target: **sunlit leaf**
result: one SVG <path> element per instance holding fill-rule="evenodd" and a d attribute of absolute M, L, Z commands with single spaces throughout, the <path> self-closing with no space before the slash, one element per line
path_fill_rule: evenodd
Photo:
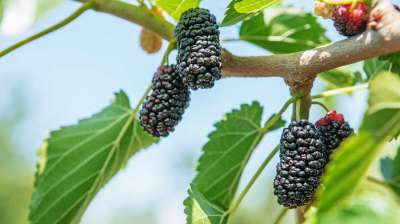
<path fill-rule="evenodd" d="M 199 190 L 193 185 L 189 191 L 189 198 L 184 202 L 185 208 L 185 214 L 192 214 L 187 216 L 187 223 L 196 224 L 223 224 L 227 222 L 227 213 L 216 205 L 209 202 Z"/>
<path fill-rule="evenodd" d="M 275 5 L 281 2 L 281 0 L 243 0 L 234 4 L 234 7 L 237 12 L 242 13 L 254 13 L 264 9 Z"/>
<path fill-rule="evenodd" d="M 191 8 L 195 8 L 199 6 L 201 0 L 156 0 L 155 2 L 157 6 L 158 6 L 164 10 L 172 17 L 176 20 L 180 20 L 179 19 L 182 13 Z"/>
<path fill-rule="evenodd" d="M 318 190 L 316 206 L 317 210 L 315 217 L 318 221 L 322 220 L 331 211 L 337 210 L 359 185 L 365 176 L 369 167 L 379 154 L 383 145 L 395 135 L 400 132 L 400 109 L 392 107 L 396 101 L 400 102 L 397 92 L 392 90 L 400 89 L 400 78 L 392 73 L 385 72 L 377 75 L 370 81 L 370 89 L 369 106 L 365 114 L 364 119 L 358 134 L 345 141 L 333 154 L 332 159 L 328 165 L 322 180 L 322 187 Z"/>
<path fill-rule="evenodd" d="M 90 118 L 81 121 L 75 125 L 67 126 L 51 133 L 41 150 L 42 156 L 38 167 L 36 184 L 32 199 L 30 219 L 32 224 L 79 223 L 81 217 L 91 201 L 99 190 L 121 169 L 129 158 L 141 149 L 145 148 L 154 143 L 156 139 L 146 134 L 138 124 L 135 111 L 130 108 L 129 100 L 124 92 L 118 92 L 112 104 Z"/>
<path fill-rule="evenodd" d="M 232 1 L 231 1 L 227 8 L 225 12 L 225 15 L 221 24 L 221 26 L 227 26 L 235 24 L 239 22 L 252 15 L 254 14 L 252 13 L 240 13 L 235 10 L 234 5 L 236 3 L 241 1 L 239 0 L 234 0 Z"/>
<path fill-rule="evenodd" d="M 370 90 L 371 92 L 369 100 L 369 107 L 365 116 L 364 121 L 361 128 L 370 132 L 378 139 L 383 135 L 389 135 L 390 139 L 394 138 L 398 136 L 400 132 L 397 127 L 396 122 L 400 116 L 400 77 L 392 73 L 387 72 L 383 72 L 374 77 L 370 81 Z M 379 132 L 384 126 L 388 129 L 382 130 L 383 133 Z"/>
<path fill-rule="evenodd" d="M 398 203 L 389 196 L 377 193 L 378 192 L 369 191 L 362 194 L 351 198 L 353 199 L 341 206 L 334 212 L 327 213 L 317 221 L 312 222 L 312 220 L 307 220 L 306 224 L 316 223 L 331 224 L 345 223 L 354 224 L 390 224 L 397 223 L 400 214 L 397 212 L 400 208 Z"/>

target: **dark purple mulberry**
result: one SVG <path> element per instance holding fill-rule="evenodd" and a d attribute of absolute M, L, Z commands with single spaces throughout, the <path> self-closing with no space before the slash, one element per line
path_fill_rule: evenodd
<path fill-rule="evenodd" d="M 181 119 L 186 108 L 188 107 L 190 99 L 190 93 L 188 87 L 183 84 L 181 77 L 177 73 L 175 65 L 168 66 L 163 66 L 159 67 L 157 72 L 154 74 L 151 93 L 145 99 L 141 110 L 139 119 L 141 124 L 145 131 L 156 137 L 164 137 L 169 135 Z"/>
<path fill-rule="evenodd" d="M 182 14 L 179 22 L 176 27 L 175 32 L 177 43 L 178 52 L 177 59 L 177 65 L 179 73 L 182 78 L 184 83 L 190 88 L 194 90 L 201 88 L 209 88 L 213 87 L 215 81 L 221 78 L 221 48 L 219 40 L 219 31 L 215 16 L 210 14 L 209 10 L 200 8 L 196 8 L 188 10 Z"/>
<path fill-rule="evenodd" d="M 274 193 L 278 199 L 278 203 L 289 208 L 295 208 L 306 204 L 312 201 L 315 192 L 320 182 L 320 177 L 327 162 L 327 154 L 321 133 L 317 130 L 313 124 L 305 120 L 298 121 L 300 122 L 293 121 L 288 127 L 283 130 L 280 143 L 280 161 L 277 166 L 277 173 L 274 182 Z"/>

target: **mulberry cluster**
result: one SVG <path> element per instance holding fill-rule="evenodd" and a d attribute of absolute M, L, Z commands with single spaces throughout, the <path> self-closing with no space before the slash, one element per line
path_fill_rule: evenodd
<path fill-rule="evenodd" d="M 274 193 L 278 198 L 278 203 L 289 208 L 293 208 L 304 205 L 311 201 L 316 190 L 320 182 L 320 177 L 327 162 L 327 152 L 324 144 L 323 137 L 319 131 L 313 124 L 305 120 L 298 121 L 300 122 L 293 121 L 288 127 L 284 129 L 281 137 L 280 156 L 280 161 L 277 166 L 277 174 L 274 181 Z"/>
<path fill-rule="evenodd" d="M 141 124 L 145 131 L 156 137 L 164 137 L 169 135 L 181 119 L 183 114 L 189 103 L 190 99 L 190 93 L 188 87 L 183 84 L 181 77 L 177 73 L 175 64 L 168 66 L 161 66 L 154 75 L 152 83 L 152 91 L 146 98 L 142 106 L 139 119 Z"/>
<path fill-rule="evenodd" d="M 364 3 L 358 3 L 356 7 L 352 10 L 352 4 L 340 5 L 336 6 L 333 12 L 332 18 L 334 22 L 334 25 L 337 31 L 342 35 L 349 37 L 359 34 L 366 30 L 368 19 L 368 6 Z"/>
<path fill-rule="evenodd" d="M 177 65 L 179 73 L 182 78 L 184 83 L 190 88 L 194 90 L 201 88 L 209 88 L 213 87 L 215 81 L 221 78 L 221 47 L 219 41 L 219 31 L 215 16 L 210 14 L 209 10 L 200 8 L 196 8 L 188 10 L 182 14 L 179 22 L 176 27 L 175 33 L 176 37 L 178 50 L 177 61 Z"/>
<path fill-rule="evenodd" d="M 316 122 L 316 127 L 321 133 L 324 139 L 325 144 L 329 154 L 330 155 L 333 150 L 337 148 L 344 139 L 350 136 L 353 132 L 353 130 L 348 123 L 344 120 L 344 116 L 342 114 L 338 113 L 334 110 L 327 112 L 327 115 Z"/>

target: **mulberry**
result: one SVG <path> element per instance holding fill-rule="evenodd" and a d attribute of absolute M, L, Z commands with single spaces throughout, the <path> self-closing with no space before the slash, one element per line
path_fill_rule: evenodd
<path fill-rule="evenodd" d="M 274 193 L 278 199 L 278 203 L 289 208 L 294 208 L 310 203 L 320 182 L 320 177 L 327 162 L 327 154 L 321 133 L 317 130 L 313 124 L 305 120 L 298 121 L 300 122 L 293 121 L 288 127 L 284 129 L 281 137 L 280 156 L 280 161 L 277 166 L 277 174 L 274 180 Z"/>
<path fill-rule="evenodd" d="M 177 66 L 179 73 L 182 78 L 184 83 L 190 88 L 194 90 L 201 88 L 209 88 L 213 87 L 215 81 L 221 78 L 221 48 L 219 40 L 219 31 L 215 16 L 210 14 L 209 10 L 200 8 L 193 8 L 195 9 L 190 9 L 183 13 L 176 27 L 175 32 L 178 50 L 177 61 Z"/>
<path fill-rule="evenodd" d="M 340 5 L 335 7 L 333 14 L 334 25 L 337 31 L 342 35 L 349 37 L 356 35 L 365 31 L 367 26 L 368 18 L 368 6 L 364 3 L 358 3 L 355 9 L 351 10 L 352 4 Z"/>
<path fill-rule="evenodd" d="M 327 115 L 316 122 L 316 127 L 321 133 L 324 139 L 325 144 L 329 155 L 331 154 L 333 150 L 337 148 L 345 138 L 349 137 L 354 131 L 353 130 L 348 123 L 344 120 L 344 116 L 342 114 L 338 113 L 334 110 L 327 112 Z"/>
<path fill-rule="evenodd" d="M 188 107 L 190 99 L 190 93 L 188 87 L 183 84 L 181 77 L 177 73 L 175 64 L 168 66 L 163 66 L 159 67 L 157 72 L 154 75 L 152 82 L 152 91 L 145 99 L 141 109 L 139 119 L 141 124 L 145 131 L 154 136 L 159 137 L 165 137 L 169 135 L 181 119 L 186 108 Z"/>

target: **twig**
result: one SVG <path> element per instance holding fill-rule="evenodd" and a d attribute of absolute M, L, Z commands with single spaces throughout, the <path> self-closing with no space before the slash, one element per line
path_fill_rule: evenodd
<path fill-rule="evenodd" d="M 279 150 L 280 146 L 279 143 L 270 153 L 261 165 L 242 191 L 239 195 L 238 198 L 232 205 L 229 209 L 228 213 L 231 214 L 235 212 L 238 208 L 245 197 L 255 182 L 272 159 Z M 260 131 L 264 136 L 276 123 L 280 118 L 282 115 L 292 103 L 296 102 L 299 97 L 297 94 L 295 94 L 288 100 L 287 100 L 277 114 L 275 115 L 269 120 L 265 123 L 263 128 Z"/>
<path fill-rule="evenodd" d="M 69 16 L 65 19 L 58 23 L 40 32 L 21 41 L 11 46 L 0 52 L 0 57 L 2 57 L 11 52 L 23 46 L 50 33 L 59 29 L 68 24 L 77 18 L 86 11 L 94 6 L 94 3 L 91 1 L 86 1 L 82 6 Z"/>
<path fill-rule="evenodd" d="M 295 103 L 299 98 L 299 96 L 295 95 L 294 95 L 288 100 L 287 100 L 278 112 L 277 114 L 276 114 L 269 120 L 265 123 L 263 128 L 262 128 L 261 132 L 265 133 L 269 131 L 272 126 L 280 119 L 283 114 L 291 104 Z"/>
<path fill-rule="evenodd" d="M 369 181 L 376 184 L 386 187 L 390 187 L 391 185 L 390 183 L 383 180 L 381 180 L 371 176 L 368 176 L 367 179 Z"/>
<path fill-rule="evenodd" d="M 326 107 L 323 103 L 316 101 L 312 101 L 311 104 L 313 105 L 317 105 L 324 109 L 327 113 L 328 112 L 330 111 L 328 107 Z"/>
<path fill-rule="evenodd" d="M 310 98 L 314 99 L 323 98 L 332 96 L 340 94 L 344 94 L 353 92 L 355 91 L 364 90 L 368 88 L 368 84 L 364 84 L 355 86 L 340 88 L 332 90 L 329 90 L 313 96 Z"/>
<path fill-rule="evenodd" d="M 241 203 L 255 182 L 261 174 L 265 168 L 269 163 L 278 151 L 279 151 L 280 145 L 277 145 L 270 153 L 261 165 L 253 176 L 247 184 L 244 189 L 240 194 L 237 200 L 232 205 L 229 210 L 229 214 L 233 214 L 238 208 Z"/>
<path fill-rule="evenodd" d="M 173 40 L 171 40 L 165 52 L 164 53 L 163 57 L 161 61 L 161 65 L 169 64 L 169 60 L 168 59 L 170 54 L 172 50 L 176 48 L 176 42 L 173 38 Z"/>
<path fill-rule="evenodd" d="M 273 223 L 274 224 L 279 224 L 287 213 L 288 212 L 288 208 L 284 208 L 280 211 L 279 215 L 278 215 Z"/>

